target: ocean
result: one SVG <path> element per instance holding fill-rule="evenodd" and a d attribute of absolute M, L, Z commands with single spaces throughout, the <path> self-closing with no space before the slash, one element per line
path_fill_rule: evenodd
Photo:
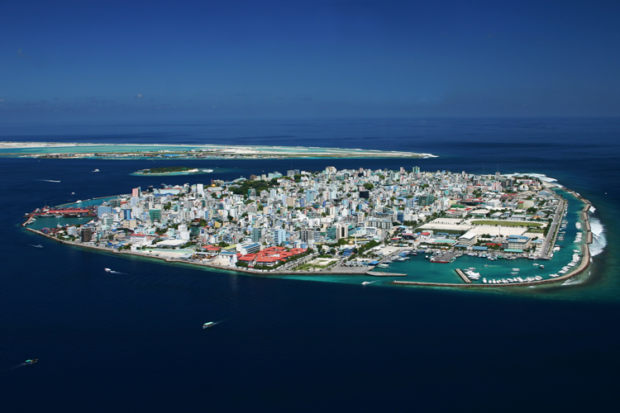
<path fill-rule="evenodd" d="M 71 412 L 148 411 L 284 412 L 469 411 L 598 411 L 613 407 L 620 378 L 620 334 L 619 225 L 616 216 L 620 202 L 620 119 L 553 119 L 374 119 L 260 120 L 148 124 L 3 125 L 0 129 L 0 140 L 154 144 L 220 144 L 309 146 L 430 152 L 439 158 L 403 160 L 385 159 L 228 160 L 196 161 L 0 159 L 0 210 L 2 271 L 0 277 L 0 412 L 62 411 Z M 339 168 L 398 168 L 477 173 L 542 173 L 593 202 L 592 227 L 595 237 L 593 263 L 588 275 L 556 287 L 484 291 L 374 286 L 367 288 L 355 283 L 247 276 L 114 255 L 61 245 L 21 229 L 22 215 L 44 204 L 59 204 L 128 192 L 135 186 L 204 182 L 292 168 L 317 171 L 330 165 Z M 139 169 L 176 163 L 216 170 L 210 175 L 155 177 L 131 175 Z M 201 330 L 205 321 L 220 321 L 213 329 Z M 37 365 L 20 366 L 27 358 L 39 358 Z"/>

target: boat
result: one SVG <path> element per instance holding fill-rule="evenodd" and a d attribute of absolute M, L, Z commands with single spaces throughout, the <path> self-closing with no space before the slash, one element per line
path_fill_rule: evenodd
<path fill-rule="evenodd" d="M 387 268 L 390 266 L 386 264 L 378 264 L 377 267 L 383 268 Z"/>
<path fill-rule="evenodd" d="M 541 264 L 539 267 L 540 269 L 544 269 L 544 265 Z"/>
<path fill-rule="evenodd" d="M 99 169 L 96 169 L 91 172 L 99 172 Z"/>
<path fill-rule="evenodd" d="M 38 359 L 29 359 L 27 360 L 26 360 L 24 364 L 27 365 L 32 365 L 38 362 Z"/>
<path fill-rule="evenodd" d="M 205 329 L 212 327 L 215 325 L 215 322 L 207 322 L 203 324 L 202 328 Z"/>
<path fill-rule="evenodd" d="M 76 203 L 82 203 L 82 201 L 81 200 L 77 200 Z"/>
<path fill-rule="evenodd" d="M 489 265 L 488 264 L 484 264 L 484 267 L 488 267 Z"/>
<path fill-rule="evenodd" d="M 517 268 L 512 268 L 512 271 L 514 272 L 518 272 L 521 270 Z"/>
<path fill-rule="evenodd" d="M 43 248 L 43 245 L 37 244 L 39 245 L 32 245 L 33 247 L 38 248 Z"/>
<path fill-rule="evenodd" d="M 469 270 L 465 271 L 465 275 L 469 278 L 473 280 L 478 280 L 480 277 L 480 273 L 478 273 L 468 269 Z"/>
<path fill-rule="evenodd" d="M 368 285 L 373 283 L 377 281 L 371 281 L 373 282 L 369 281 L 364 281 L 363 283 L 362 281 L 362 285 Z"/>
<path fill-rule="evenodd" d="M 58 218 L 63 218 L 63 215 L 61 214 L 56 214 L 55 217 Z"/>
<path fill-rule="evenodd" d="M 105 272 L 108 272 L 109 273 L 113 271 L 109 268 L 104 268 Z"/>

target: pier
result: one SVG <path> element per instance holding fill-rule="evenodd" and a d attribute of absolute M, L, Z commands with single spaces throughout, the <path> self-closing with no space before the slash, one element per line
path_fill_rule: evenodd
<path fill-rule="evenodd" d="M 471 280 L 467 277 L 465 275 L 460 269 L 456 269 L 455 271 L 459 276 L 465 283 L 471 283 Z"/>

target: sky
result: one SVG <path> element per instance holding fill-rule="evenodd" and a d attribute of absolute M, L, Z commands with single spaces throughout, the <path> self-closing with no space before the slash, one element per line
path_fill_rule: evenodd
<path fill-rule="evenodd" d="M 620 116 L 620 2 L 577 1 L 348 1 L 294 0 L 214 1 L 22 1 L 4 2 L 0 11 L 0 122 L 43 120 L 169 120 L 251 118 L 394 117 Z"/>

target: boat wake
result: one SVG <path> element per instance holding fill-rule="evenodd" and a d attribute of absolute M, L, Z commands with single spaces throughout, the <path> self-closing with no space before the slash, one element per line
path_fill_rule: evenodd
<path fill-rule="evenodd" d="M 111 274 L 126 274 L 118 271 L 115 271 L 111 269 L 107 268 L 105 268 L 104 271 Z"/>
<path fill-rule="evenodd" d="M 40 181 L 55 183 L 59 183 L 62 181 L 58 180 L 42 180 Z"/>
<path fill-rule="evenodd" d="M 20 363 L 20 364 L 13 366 L 5 370 L 5 372 L 8 372 L 19 368 L 24 367 L 28 365 L 27 363 Z"/>
<path fill-rule="evenodd" d="M 595 217 L 590 217 L 590 224 L 591 230 L 593 237 L 593 242 L 590 246 L 590 250 L 591 256 L 595 256 L 601 254 L 607 245 L 607 241 L 604 229 L 604 227 L 599 219 Z"/>

